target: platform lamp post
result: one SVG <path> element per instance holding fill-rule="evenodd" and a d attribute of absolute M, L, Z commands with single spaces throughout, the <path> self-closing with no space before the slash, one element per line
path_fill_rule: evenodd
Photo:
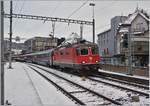
<path fill-rule="evenodd" d="M 93 13 L 92 17 L 93 21 L 93 43 L 95 43 L 95 21 L 94 12 L 94 8 L 95 4 L 93 3 L 91 3 L 88 5 L 93 7 Z"/>
<path fill-rule="evenodd" d="M 128 73 L 126 74 L 131 75 L 133 75 L 132 68 L 132 60 L 131 47 L 131 24 L 125 23 L 127 24 L 121 24 L 118 26 L 123 27 L 127 27 L 128 29 Z"/>

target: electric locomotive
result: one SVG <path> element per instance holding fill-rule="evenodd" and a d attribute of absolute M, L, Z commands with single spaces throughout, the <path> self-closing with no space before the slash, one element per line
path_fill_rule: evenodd
<path fill-rule="evenodd" d="M 93 71 L 97 71 L 99 67 L 100 57 L 98 53 L 98 47 L 97 45 L 87 41 L 83 40 L 81 41 L 80 41 L 76 43 L 70 44 L 68 43 L 67 45 L 63 45 L 55 49 L 53 53 L 53 65 L 58 66 L 62 68 L 71 68 L 75 70 L 82 71 L 86 70 Z"/>
<path fill-rule="evenodd" d="M 97 44 L 95 44 L 85 40 L 80 40 L 82 41 L 78 41 L 74 43 L 72 43 L 66 42 L 56 48 L 50 50 L 42 51 L 34 53 L 32 53 L 24 55 L 22 56 L 25 58 L 26 62 L 30 62 L 38 64 L 45 65 L 52 67 L 68 68 L 75 71 L 86 71 L 84 70 L 93 71 L 97 71 L 99 67 L 100 57 L 98 52 L 98 48 Z"/>

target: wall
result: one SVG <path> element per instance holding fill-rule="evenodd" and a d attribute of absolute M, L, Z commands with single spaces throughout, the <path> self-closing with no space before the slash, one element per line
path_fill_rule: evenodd
<path fill-rule="evenodd" d="M 143 31 L 143 27 L 145 30 L 148 30 L 148 24 L 146 20 L 140 15 L 138 15 L 132 22 L 131 26 L 131 30 L 133 33 L 134 29 L 138 29 Z"/>

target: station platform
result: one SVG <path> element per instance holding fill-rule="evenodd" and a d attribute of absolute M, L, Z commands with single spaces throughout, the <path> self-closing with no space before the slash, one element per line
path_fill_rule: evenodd
<path fill-rule="evenodd" d="M 5 101 L 9 100 L 8 101 L 9 103 L 14 106 L 37 106 L 58 105 L 75 105 L 69 98 L 64 95 L 59 91 L 52 85 L 39 75 L 35 72 L 29 68 L 27 64 L 17 62 L 13 62 L 12 65 L 12 69 L 8 69 L 8 63 L 6 63 L 4 67 L 5 75 Z"/>
<path fill-rule="evenodd" d="M 143 80 L 149 80 L 149 77 L 141 76 L 136 75 L 130 76 L 132 75 L 127 75 L 126 73 L 122 73 L 110 71 L 107 71 L 99 69 L 98 71 L 101 72 L 105 73 L 110 74 L 118 75 L 123 77 L 127 76 L 125 77 L 135 78 Z"/>

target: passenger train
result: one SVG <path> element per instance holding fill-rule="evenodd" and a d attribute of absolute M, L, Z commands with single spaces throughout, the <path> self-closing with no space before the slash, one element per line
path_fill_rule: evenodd
<path fill-rule="evenodd" d="M 23 59 L 24 58 L 26 62 L 30 62 L 38 64 L 46 65 L 52 67 L 69 68 L 71 68 L 73 70 L 84 71 L 82 70 L 97 71 L 99 67 L 99 63 L 101 59 L 100 58 L 98 51 L 98 46 L 96 44 L 83 40 L 82 41 L 75 43 L 72 44 L 68 43 L 63 45 L 61 45 L 56 48 L 44 51 L 23 55 Z"/>

